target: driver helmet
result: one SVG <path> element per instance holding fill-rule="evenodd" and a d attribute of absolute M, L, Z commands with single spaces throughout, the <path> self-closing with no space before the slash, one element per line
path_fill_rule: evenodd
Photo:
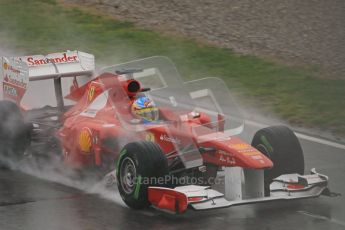
<path fill-rule="evenodd" d="M 136 117 L 141 119 L 144 123 L 148 123 L 157 121 L 159 118 L 159 111 L 155 104 L 151 99 L 146 96 L 140 96 L 139 98 L 135 99 L 131 107 L 132 114 Z"/>

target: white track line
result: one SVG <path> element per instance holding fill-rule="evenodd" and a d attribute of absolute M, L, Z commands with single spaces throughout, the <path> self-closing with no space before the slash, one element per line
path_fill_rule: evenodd
<path fill-rule="evenodd" d="M 295 132 L 296 136 L 299 138 L 310 141 L 325 145 L 326 145 L 340 149 L 341 149 L 345 150 L 345 145 L 340 144 L 335 142 L 330 141 L 318 138 Z"/>
<path fill-rule="evenodd" d="M 307 135 L 301 133 L 295 132 L 295 133 L 298 138 L 306 140 L 317 143 L 329 146 L 336 148 L 345 150 L 345 145 L 338 143 L 330 141 L 323 139 L 318 138 Z M 264 124 L 252 121 L 246 120 L 245 123 L 259 128 L 263 128 L 269 126 Z"/>
<path fill-rule="evenodd" d="M 319 215 L 305 211 L 296 211 L 299 213 L 303 215 L 305 215 L 313 218 L 322 220 L 331 222 L 332 223 L 339 225 L 343 227 L 345 227 L 345 222 L 335 219 L 331 217 L 327 217 L 325 216 Z"/>

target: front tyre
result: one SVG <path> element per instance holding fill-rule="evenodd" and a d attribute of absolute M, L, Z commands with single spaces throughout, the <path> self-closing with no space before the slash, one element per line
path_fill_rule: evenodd
<path fill-rule="evenodd" d="M 285 126 L 271 126 L 257 131 L 253 138 L 252 142 L 252 146 L 256 148 L 270 159 L 273 163 L 273 168 L 264 170 L 265 191 L 265 195 L 268 196 L 270 192 L 269 186 L 274 178 L 284 174 L 288 174 L 297 173 L 303 175 L 304 173 L 304 158 L 302 149 L 298 139 L 291 129 Z"/>
<path fill-rule="evenodd" d="M 163 178 L 168 172 L 168 162 L 161 148 L 156 143 L 143 141 L 141 142 L 133 142 L 126 145 L 121 152 L 117 164 L 117 169 L 116 173 L 119 192 L 124 202 L 130 207 L 136 209 L 140 209 L 148 207 L 150 204 L 148 201 L 148 187 L 153 185 L 158 186 L 158 178 Z"/>

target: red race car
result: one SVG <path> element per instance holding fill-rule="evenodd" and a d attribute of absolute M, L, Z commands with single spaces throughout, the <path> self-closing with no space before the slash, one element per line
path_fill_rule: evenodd
<path fill-rule="evenodd" d="M 104 68 L 98 76 L 94 77 L 94 56 L 77 50 L 60 53 L 10 58 L 2 57 L 3 95 L 4 100 L 0 102 L 0 117 L 2 121 L 0 126 L 1 162 L 16 162 L 28 156 L 36 155 L 47 158 L 59 158 L 65 164 L 76 170 L 98 169 L 104 173 L 115 172 L 119 192 L 125 203 L 132 208 L 144 208 L 150 206 L 180 214 L 190 207 L 197 210 L 219 208 L 248 203 L 316 197 L 327 192 L 328 177 L 320 174 L 313 169 L 311 175 L 304 175 L 304 157 L 299 141 L 291 130 L 284 126 L 274 126 L 261 129 L 255 135 L 250 145 L 238 137 L 244 128 L 244 122 L 223 81 L 217 78 L 207 78 L 186 82 L 182 81 L 173 63 L 165 57 L 153 57 Z M 225 183 L 222 193 L 210 187 L 219 183 Z M 47 154 L 39 148 L 43 146 L 54 149 Z M 216 173 L 225 175 L 223 180 L 218 178 Z M 49 98 L 54 88 L 55 97 Z"/>

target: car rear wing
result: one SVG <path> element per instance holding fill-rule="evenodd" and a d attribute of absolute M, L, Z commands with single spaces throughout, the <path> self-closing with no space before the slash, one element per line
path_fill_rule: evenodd
<path fill-rule="evenodd" d="M 36 55 L 17 57 L 1 57 L 1 64 L 0 75 L 3 92 L 2 93 L 4 99 L 12 100 L 19 103 L 25 92 L 30 81 L 50 79 L 61 79 L 62 77 L 91 76 L 94 74 L 95 66 L 94 55 L 79 51 L 65 51 L 67 52 L 54 53 L 46 55 Z"/>
<path fill-rule="evenodd" d="M 24 62 L 28 66 L 29 74 L 29 81 L 49 79 L 60 77 L 64 77 L 86 75 L 92 75 L 95 69 L 94 55 L 79 51 L 66 51 L 68 52 L 55 53 L 49 54 L 45 56 L 43 55 L 37 55 L 18 57 L 11 58 L 17 60 Z"/>

